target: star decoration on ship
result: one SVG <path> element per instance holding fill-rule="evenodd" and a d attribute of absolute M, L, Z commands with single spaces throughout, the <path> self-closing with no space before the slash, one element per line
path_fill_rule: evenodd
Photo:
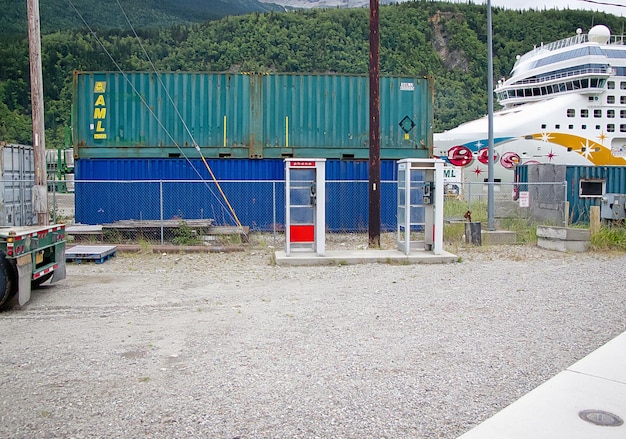
<path fill-rule="evenodd" d="M 604 141 L 608 136 L 602 131 L 598 137 L 603 145 Z"/>
<path fill-rule="evenodd" d="M 550 162 L 558 155 L 554 153 L 553 150 L 550 150 L 550 151 L 546 156 Z"/>
<path fill-rule="evenodd" d="M 479 150 L 485 145 L 481 142 L 483 141 L 478 140 L 480 141 L 478 141 L 473 145 Z"/>
<path fill-rule="evenodd" d="M 545 133 L 541 133 L 540 140 L 547 143 L 551 140 L 553 139 L 553 135 L 552 137 L 550 133 L 543 132 Z"/>
<path fill-rule="evenodd" d="M 476 167 L 473 172 L 474 172 L 476 176 L 480 176 L 483 172 L 483 170 L 478 167 Z"/>
<path fill-rule="evenodd" d="M 589 159 L 593 151 L 592 150 L 592 145 L 590 145 L 589 139 L 585 139 L 585 142 L 581 144 L 581 149 L 580 151 L 581 155 L 587 159 Z"/>

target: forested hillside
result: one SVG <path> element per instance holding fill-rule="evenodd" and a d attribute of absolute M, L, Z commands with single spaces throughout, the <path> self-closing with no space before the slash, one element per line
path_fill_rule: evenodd
<path fill-rule="evenodd" d="M 369 10 L 365 8 L 256 13 L 201 23 L 180 24 L 137 29 L 138 39 L 129 26 L 126 30 L 99 32 L 96 38 L 85 30 L 65 30 L 44 34 L 42 40 L 47 147 L 61 146 L 65 126 L 69 125 L 73 70 L 95 71 L 108 70 L 157 71 L 304 72 L 366 74 L 368 70 L 369 30 Z M 380 7 L 381 74 L 398 75 L 435 76 L 435 131 L 442 131 L 484 114 L 487 106 L 486 6 L 422 0 Z M 570 36 L 580 27 L 586 31 L 594 24 L 605 24 L 617 33 L 622 29 L 623 20 L 615 16 L 584 11 L 516 11 L 493 8 L 494 77 L 507 76 L 518 55 L 532 49 L 534 45 Z M 3 37 L 0 43 L 0 140 L 31 144 L 29 109 L 28 50 L 26 37 Z M 94 22 L 89 25 L 97 28 L 100 23 Z"/>
<path fill-rule="evenodd" d="M 46 33 L 74 29 L 86 29 L 82 17 L 94 28 L 99 31 L 114 29 L 129 29 L 125 15 L 129 17 L 135 27 L 142 28 L 166 27 L 175 24 L 184 24 L 219 19 L 226 16 L 239 15 L 254 12 L 265 12 L 285 9 L 279 5 L 264 3 L 257 0 L 120 0 L 104 2 L 97 0 L 47 0 L 39 2 L 41 32 Z M 0 36 L 27 35 L 27 0 L 0 0 Z"/>

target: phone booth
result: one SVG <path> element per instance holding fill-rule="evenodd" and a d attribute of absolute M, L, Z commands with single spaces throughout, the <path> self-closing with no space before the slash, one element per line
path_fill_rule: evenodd
<path fill-rule="evenodd" d="M 290 256 L 292 250 L 313 251 L 319 256 L 325 256 L 325 165 L 326 159 L 296 159 L 290 158 L 285 160 L 286 202 L 286 256 Z"/>
<path fill-rule="evenodd" d="M 436 255 L 443 253 L 443 220 L 444 198 L 443 190 L 444 186 L 444 161 L 439 159 L 404 159 L 398 161 L 398 208 L 397 212 L 398 222 L 397 236 L 398 242 L 398 249 L 408 256 L 412 249 L 432 251 Z M 417 239 L 423 232 L 423 240 Z"/>

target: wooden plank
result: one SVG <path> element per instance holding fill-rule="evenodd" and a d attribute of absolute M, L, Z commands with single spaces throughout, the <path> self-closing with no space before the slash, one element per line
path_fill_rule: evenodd
<path fill-rule="evenodd" d="M 239 226 L 213 226 L 209 228 L 208 233 L 210 235 L 236 235 L 234 234 L 247 235 L 249 232 L 249 227 L 247 226 L 237 227 Z"/>

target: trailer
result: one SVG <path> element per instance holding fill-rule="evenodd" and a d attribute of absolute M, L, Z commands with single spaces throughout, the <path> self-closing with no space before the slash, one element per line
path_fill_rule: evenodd
<path fill-rule="evenodd" d="M 35 210 L 34 181 L 35 172 L 33 147 L 26 145 L 7 144 L 0 142 L 0 307 L 9 307 L 15 305 L 24 305 L 30 298 L 32 288 L 37 287 L 50 279 L 53 283 L 66 277 L 65 256 L 66 234 L 64 224 L 37 225 Z"/>
<path fill-rule="evenodd" d="M 51 283 L 61 280 L 66 277 L 65 255 L 65 225 L 61 224 L 44 226 L 21 226 L 0 228 L 0 306 L 23 305 L 30 299 L 31 289 L 39 286 L 51 278 Z"/>

